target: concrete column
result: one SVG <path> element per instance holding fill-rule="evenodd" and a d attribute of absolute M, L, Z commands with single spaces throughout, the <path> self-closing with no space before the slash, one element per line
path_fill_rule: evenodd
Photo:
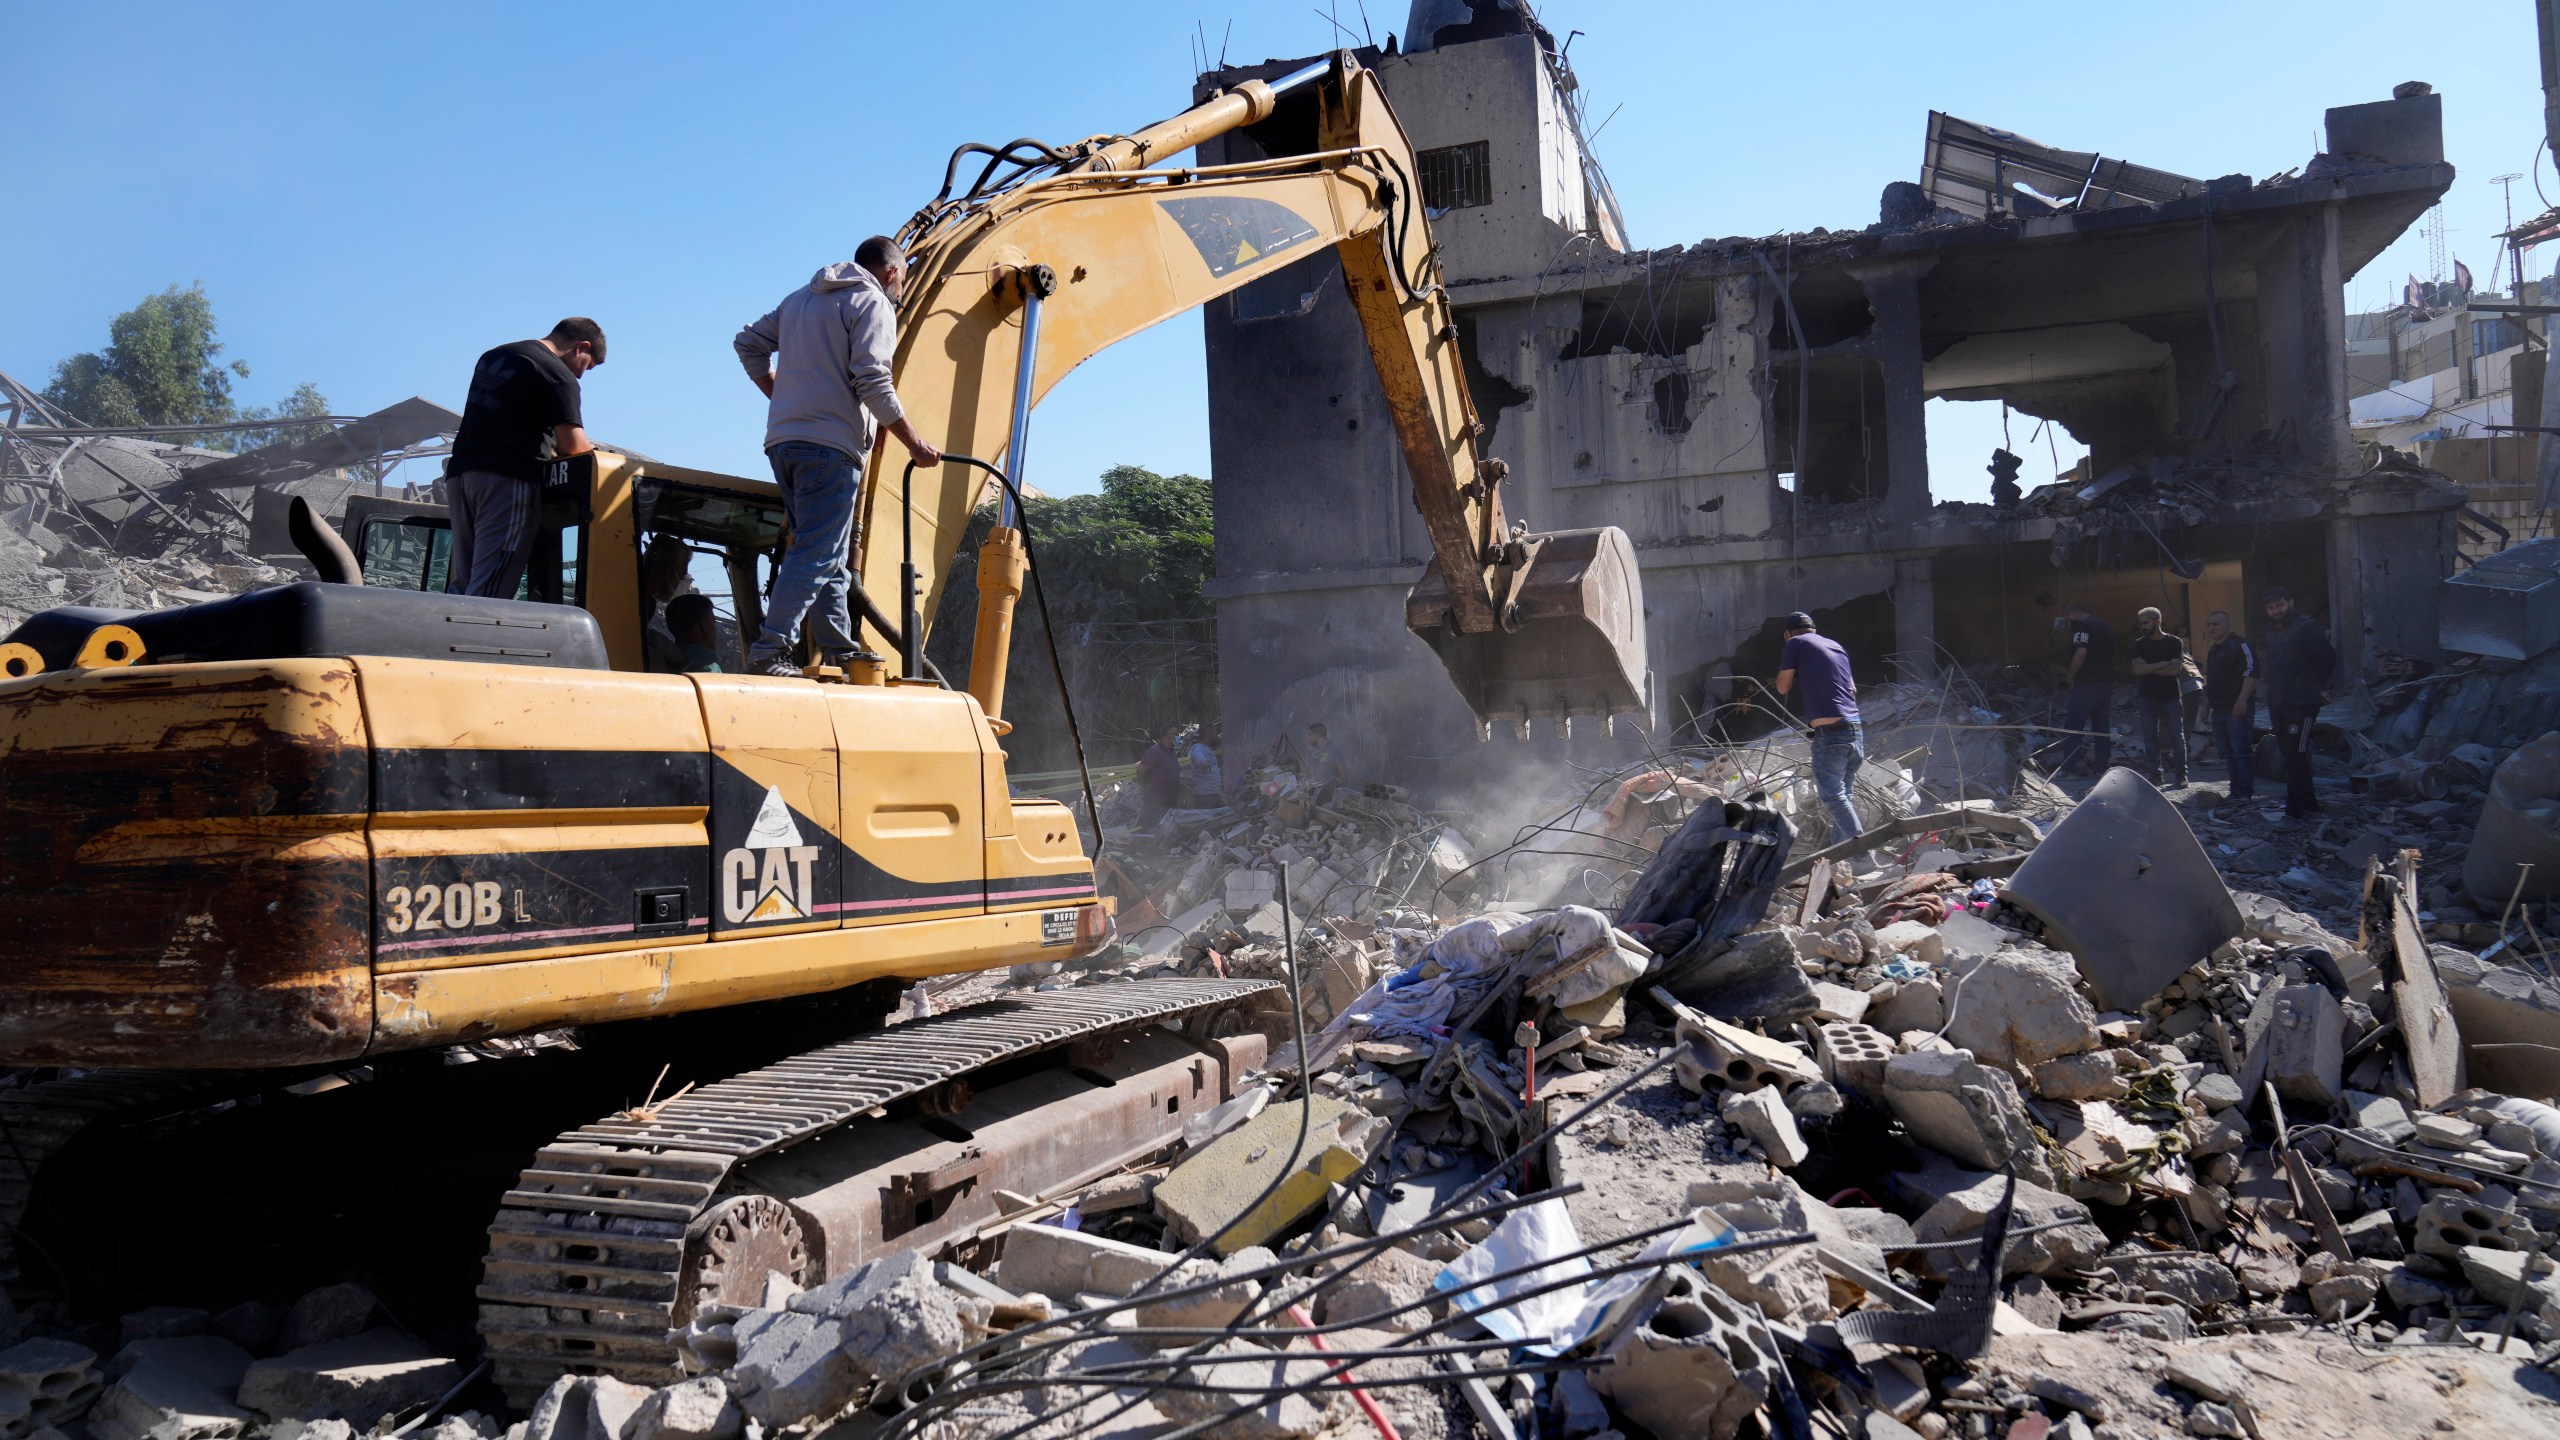
<path fill-rule="evenodd" d="M 1934 632 L 1934 566 L 1932 556 L 1897 556 L 1892 594 L 1895 624 L 1895 649 L 1893 657 L 1897 680 L 1924 681 L 1937 676 L 1940 667 Z"/>
<path fill-rule="evenodd" d="M 2332 201 L 2314 214 L 2293 222 L 2258 261 L 2258 307 L 2269 428 L 2289 428 L 2313 468 L 2341 477 L 2354 474 L 2354 444 L 2348 422 L 2344 300 L 2339 237 L 2339 202 Z"/>
<path fill-rule="evenodd" d="M 1912 523 L 1924 518 L 1933 503 L 1929 488 L 1918 281 L 1936 264 L 1932 257 L 1852 267 L 1863 287 L 1873 316 L 1871 343 L 1882 370 L 1888 470 L 1887 492 L 1877 518 L 1886 523 Z"/>

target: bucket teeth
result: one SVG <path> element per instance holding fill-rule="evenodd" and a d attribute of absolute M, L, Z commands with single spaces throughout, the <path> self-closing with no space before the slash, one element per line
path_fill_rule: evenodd
<path fill-rule="evenodd" d="M 1629 717 L 1649 729 L 1651 698 L 1641 581 L 1632 544 L 1618 528 L 1600 528 L 1523 536 L 1527 562 L 1512 573 L 1502 627 L 1482 633 L 1462 633 L 1452 626 L 1449 584 L 1435 561 L 1407 597 L 1407 627 L 1433 648 L 1488 737 L 1495 718 L 1510 719 L 1524 741 L 1538 718 L 1551 720 L 1560 735 L 1570 735 L 1574 719 Z"/>

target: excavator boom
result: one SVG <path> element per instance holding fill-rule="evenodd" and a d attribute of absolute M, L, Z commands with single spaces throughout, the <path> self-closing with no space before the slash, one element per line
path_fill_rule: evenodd
<path fill-rule="evenodd" d="M 1631 544 L 1614 528 L 1535 535 L 1506 518 L 1500 486 L 1508 467 L 1478 450 L 1484 432 L 1465 384 L 1458 331 L 1431 245 L 1412 149 L 1373 75 L 1345 53 L 1274 82 L 1251 81 L 1131 136 L 1098 137 L 1075 147 L 965 147 L 950 172 L 975 152 L 990 157 L 970 190 L 937 196 L 898 237 L 911 258 L 895 375 L 908 414 L 938 419 L 945 451 L 993 459 L 1020 476 L 1030 408 L 1076 365 L 1103 348 L 1329 246 L 1337 253 L 1378 374 L 1432 547 L 1431 564 L 1408 600 L 1407 625 L 1434 649 L 1482 725 L 1647 716 L 1650 706 L 1640 582 Z M 985 479 L 955 466 L 902 478 L 903 457 L 876 452 L 865 480 L 860 578 L 872 596 L 901 595 L 910 551 L 920 614 L 929 618 Z M 1000 708 L 1010 584 L 1019 589 L 1011 506 L 980 568 L 991 604 L 983 607 L 970 687 L 991 714 Z M 1231 165 L 1160 168 L 1155 163 L 1226 132 L 1268 121 L 1284 107 L 1312 107 L 1314 123 L 1270 127 L 1316 137 L 1314 149 Z"/>

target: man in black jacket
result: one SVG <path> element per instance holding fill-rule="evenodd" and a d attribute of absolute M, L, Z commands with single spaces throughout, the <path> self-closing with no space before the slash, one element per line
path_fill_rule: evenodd
<path fill-rule="evenodd" d="M 2308 746 L 2312 726 L 2331 684 L 2338 657 L 2328 634 L 2318 622 L 2296 612 L 2290 591 L 2280 586 L 2268 586 L 2262 597 L 2269 628 L 2259 648 L 2263 690 L 2284 766 L 2287 791 L 2285 814 L 2300 819 L 2320 809 L 2313 783 Z"/>

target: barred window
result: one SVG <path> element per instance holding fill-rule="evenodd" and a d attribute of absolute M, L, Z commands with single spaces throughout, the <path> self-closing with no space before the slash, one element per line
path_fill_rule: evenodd
<path fill-rule="evenodd" d="M 1416 156 L 1420 172 L 1419 181 L 1427 209 L 1440 211 L 1490 204 L 1489 142 L 1479 141 L 1422 151 Z"/>

